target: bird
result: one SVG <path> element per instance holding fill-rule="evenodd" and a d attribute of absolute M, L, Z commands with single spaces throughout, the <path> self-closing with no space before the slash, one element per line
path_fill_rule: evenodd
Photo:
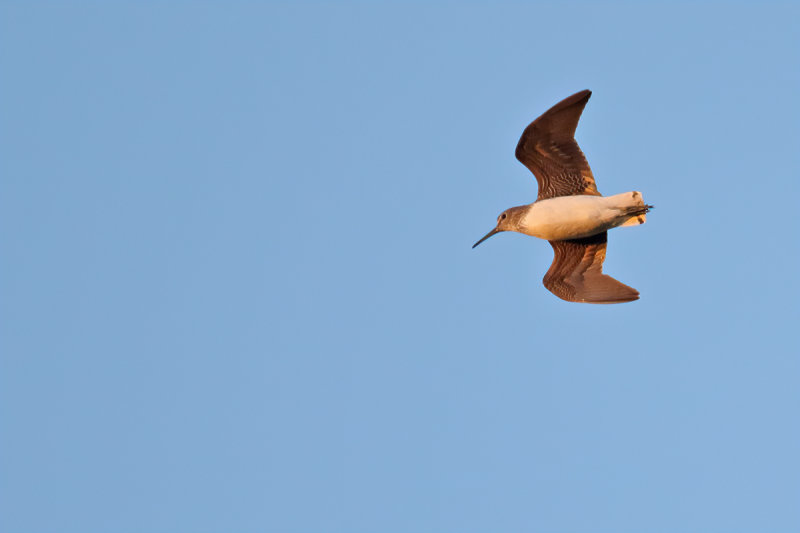
<path fill-rule="evenodd" d="M 512 231 L 548 240 L 554 251 L 553 261 L 543 280 L 544 286 L 557 297 L 569 302 L 608 304 L 629 302 L 639 299 L 639 291 L 602 272 L 607 246 L 607 231 L 616 227 L 634 226 L 646 223 L 646 214 L 654 207 L 644 202 L 641 192 L 633 191 L 605 197 L 598 191 L 592 171 L 574 136 L 581 115 L 592 93 L 587 89 L 568 97 L 553 106 L 525 128 L 515 150 L 515 157 L 532 172 L 538 181 L 538 197 L 532 204 L 508 208 L 498 216 L 496 227 L 474 244 L 472 249 L 497 233 Z"/>

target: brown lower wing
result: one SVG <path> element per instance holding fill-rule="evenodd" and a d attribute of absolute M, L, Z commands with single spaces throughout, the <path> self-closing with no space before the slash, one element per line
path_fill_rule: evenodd
<path fill-rule="evenodd" d="M 568 97 L 551 108 L 530 124 L 524 131 L 518 143 L 515 155 L 536 177 L 539 185 L 538 200 L 561 196 L 576 195 L 599 195 L 591 169 L 574 137 L 578 122 L 591 93 L 585 90 Z"/>
<path fill-rule="evenodd" d="M 639 298 L 638 291 L 601 272 L 605 257 L 607 242 L 607 232 L 596 235 L 587 238 L 559 241 L 549 241 L 554 250 L 554 260 L 543 280 L 544 286 L 558 297 L 566 301 L 604 304 L 630 302 Z"/>

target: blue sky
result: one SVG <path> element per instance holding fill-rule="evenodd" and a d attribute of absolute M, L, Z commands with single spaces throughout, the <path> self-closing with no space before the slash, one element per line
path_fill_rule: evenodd
<path fill-rule="evenodd" d="M 5 2 L 0 5 L 0 243 L 0 530 L 14 533 L 58 532 L 777 532 L 800 531 L 800 356 L 798 321 L 800 126 L 800 9 L 791 3 L 559 4 L 160 2 Z M 656 208 L 645 226 L 611 231 L 605 271 L 641 291 L 642 300 L 616 307 L 562 303 L 540 284 L 553 255 L 547 242 L 507 233 L 471 249 L 503 209 L 535 200 L 537 183 L 512 154 L 523 127 L 557 101 L 583 88 L 594 90 L 576 134 L 604 195 L 639 189 Z"/>

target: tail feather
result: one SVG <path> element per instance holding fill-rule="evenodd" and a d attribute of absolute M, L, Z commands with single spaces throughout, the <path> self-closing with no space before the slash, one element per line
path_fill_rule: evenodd
<path fill-rule="evenodd" d="M 633 216 L 642 215 L 646 214 L 646 213 L 655 206 L 644 204 L 640 205 L 631 206 L 626 208 L 626 214 Z"/>
<path fill-rule="evenodd" d="M 629 217 L 618 227 L 620 227 L 640 225 L 646 222 L 646 213 L 655 206 L 644 204 L 646 205 L 639 205 L 626 208 L 625 214 Z"/>

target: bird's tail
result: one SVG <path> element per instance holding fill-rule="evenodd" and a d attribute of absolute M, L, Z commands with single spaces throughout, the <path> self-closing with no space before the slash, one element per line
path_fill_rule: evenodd
<path fill-rule="evenodd" d="M 633 199 L 637 204 L 625 207 L 625 215 L 627 218 L 619 227 L 640 225 L 646 222 L 646 214 L 655 206 L 645 204 L 641 198 L 641 194 L 637 192 L 633 192 Z"/>

